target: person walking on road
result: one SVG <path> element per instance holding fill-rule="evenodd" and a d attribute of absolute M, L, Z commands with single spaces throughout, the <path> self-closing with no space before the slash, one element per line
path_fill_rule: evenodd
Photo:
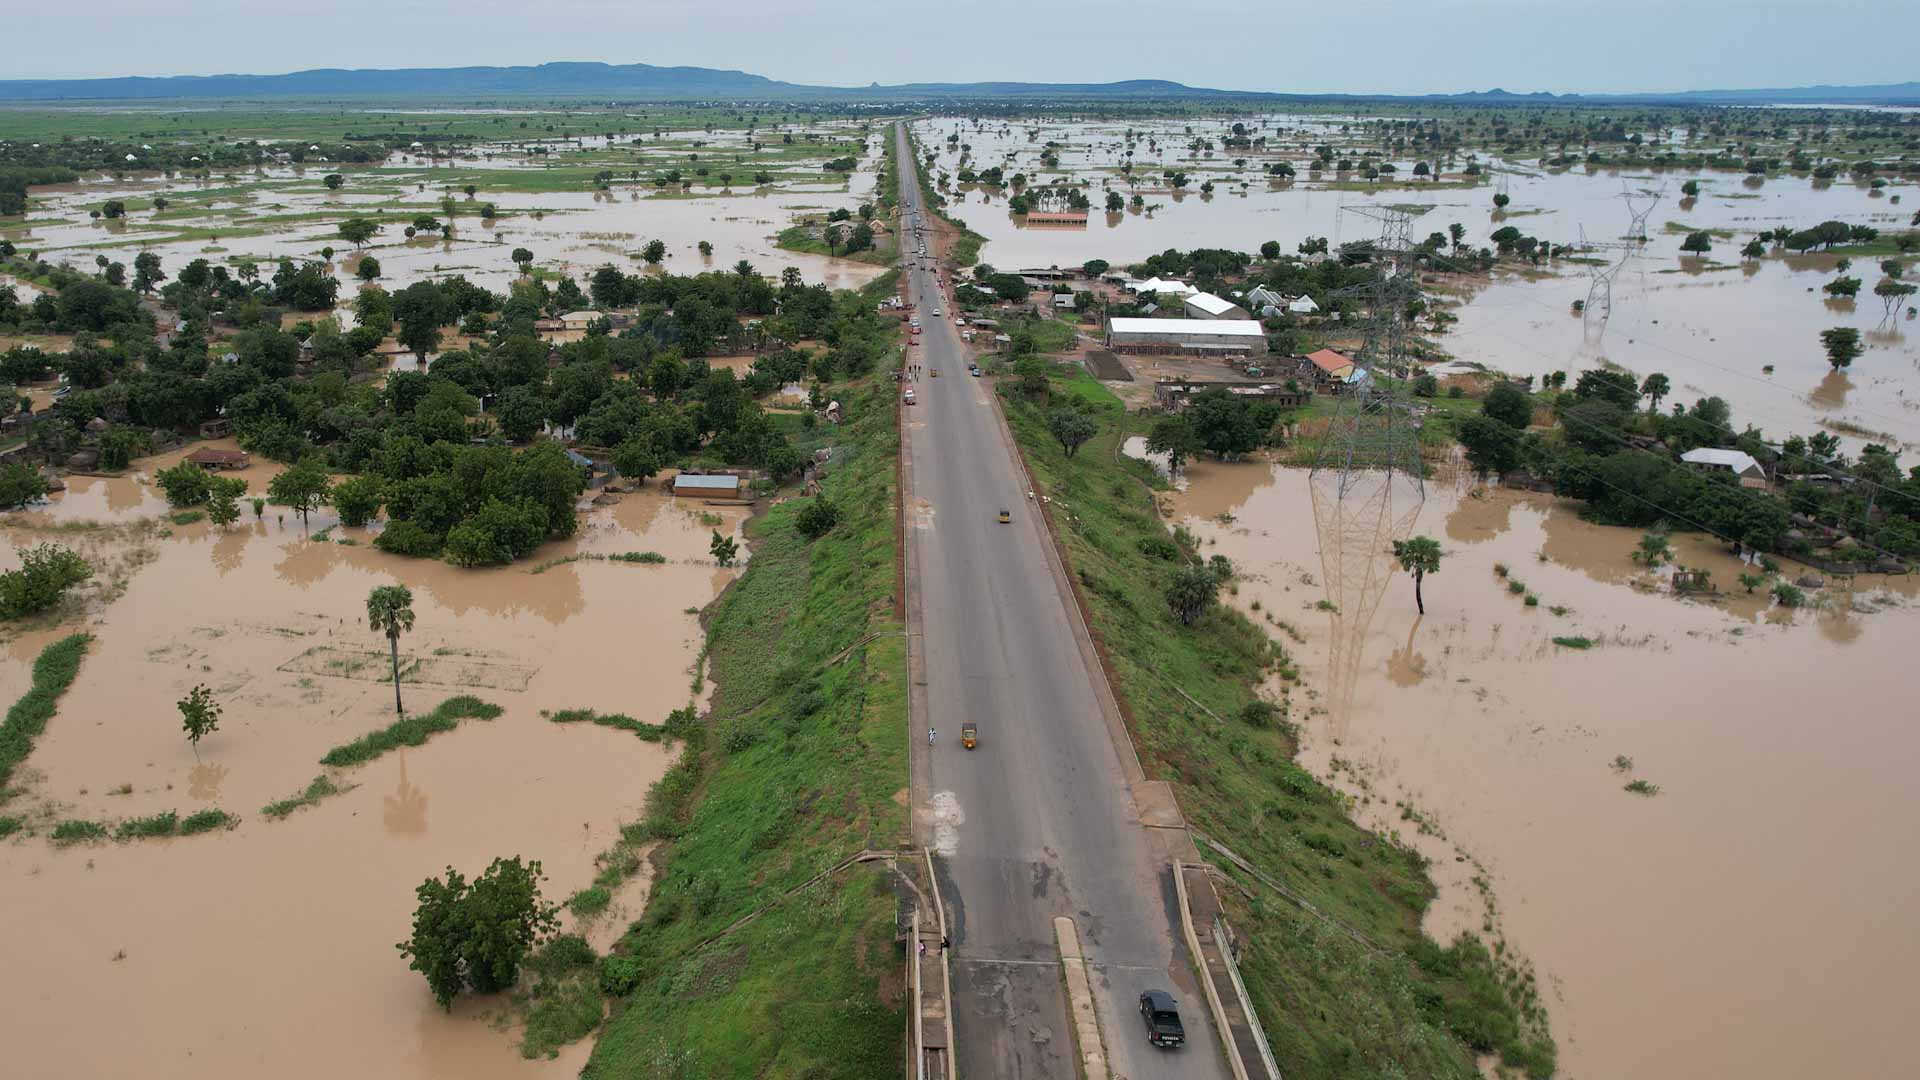
<path fill-rule="evenodd" d="M 934 745 L 935 737 L 935 729 L 930 726 L 928 730 L 928 740 L 929 746 Z"/>

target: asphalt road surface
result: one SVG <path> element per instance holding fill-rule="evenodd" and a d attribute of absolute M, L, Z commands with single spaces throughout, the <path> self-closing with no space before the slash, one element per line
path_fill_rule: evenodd
<path fill-rule="evenodd" d="M 907 360 L 925 369 L 908 386 L 919 400 L 905 410 L 912 461 L 907 519 L 922 619 L 920 662 L 928 721 L 938 734 L 930 747 L 924 730 L 913 740 L 918 839 L 933 847 L 954 938 L 954 1018 L 959 1073 L 966 1080 L 1074 1077 L 1078 1066 L 1051 920 L 1060 914 L 1075 918 L 1090 965 L 1101 1029 L 1113 1074 L 1128 1079 L 1230 1077 L 1181 936 L 1168 862 L 1175 837 L 1139 825 L 1126 778 L 1127 765 L 1099 706 L 1094 682 L 1048 559 L 1044 530 L 990 403 L 991 386 L 967 373 L 967 355 L 934 274 L 917 259 L 914 221 L 925 212 L 911 170 L 903 176 L 901 229 L 912 301 L 924 329 Z M 1163 1050 L 1148 1045 L 1136 999 L 1147 988 L 1167 989 L 1178 998 L 1189 1041 L 1181 1049 Z M 961 724 L 979 724 L 978 749 L 961 747 Z M 902 131 L 896 131 L 903 171 L 916 167 Z M 1012 511 L 1011 524 L 996 521 L 1002 507 Z"/>

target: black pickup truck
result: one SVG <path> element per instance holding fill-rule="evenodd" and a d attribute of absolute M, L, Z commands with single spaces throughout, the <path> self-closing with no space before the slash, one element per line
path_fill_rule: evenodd
<path fill-rule="evenodd" d="M 1175 999 L 1170 994 L 1160 990 L 1148 990 L 1140 995 L 1140 1008 L 1151 1044 L 1164 1047 L 1178 1046 L 1184 1043 L 1184 1029 L 1178 1013 Z"/>

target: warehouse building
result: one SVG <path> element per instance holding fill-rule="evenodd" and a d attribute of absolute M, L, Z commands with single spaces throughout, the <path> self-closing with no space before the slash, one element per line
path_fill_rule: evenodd
<path fill-rule="evenodd" d="M 1106 344 L 1113 352 L 1213 355 L 1265 355 L 1268 342 L 1260 323 L 1250 320 L 1205 320 L 1149 318 L 1114 318 L 1109 320 Z"/>

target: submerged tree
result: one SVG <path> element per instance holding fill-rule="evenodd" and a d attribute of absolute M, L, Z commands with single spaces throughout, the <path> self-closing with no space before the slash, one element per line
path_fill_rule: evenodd
<path fill-rule="evenodd" d="M 1819 336 L 1830 364 L 1836 370 L 1847 368 L 1863 351 L 1858 330 L 1851 327 L 1836 327 L 1821 332 Z"/>
<path fill-rule="evenodd" d="M 412 629 L 415 619 L 411 604 L 412 597 L 409 589 L 400 585 L 374 587 L 368 598 L 367 607 L 370 629 L 385 634 L 389 640 L 395 691 L 396 713 L 404 713 L 401 698 L 397 645 L 400 636 Z"/>
<path fill-rule="evenodd" d="M 1413 576 L 1416 587 L 1416 604 L 1418 613 L 1424 615 L 1422 588 L 1424 576 L 1439 571 L 1442 553 L 1438 542 L 1427 536 L 1418 536 L 1405 541 L 1395 540 L 1393 544 L 1393 552 L 1401 567 Z"/>
<path fill-rule="evenodd" d="M 209 688 L 204 685 L 197 685 L 176 704 L 183 718 L 183 727 L 197 760 L 197 743 L 205 736 L 217 730 L 222 707 L 214 700 Z"/>
<path fill-rule="evenodd" d="M 511 988 L 528 953 L 558 925 L 557 905 L 544 901 L 540 891 L 541 865 L 537 860 L 525 863 L 517 856 L 510 860 L 497 858 L 481 876 L 469 883 L 459 872 L 448 866 L 445 880 L 430 877 L 415 890 L 418 901 L 410 939 L 395 946 L 413 969 L 423 973 L 437 1002 L 447 1009 L 463 987 L 484 994 Z"/>
<path fill-rule="evenodd" d="M 737 556 L 738 546 L 737 542 L 730 537 L 724 536 L 715 529 L 712 533 L 712 538 L 710 544 L 710 552 L 720 567 L 730 567 Z"/>

